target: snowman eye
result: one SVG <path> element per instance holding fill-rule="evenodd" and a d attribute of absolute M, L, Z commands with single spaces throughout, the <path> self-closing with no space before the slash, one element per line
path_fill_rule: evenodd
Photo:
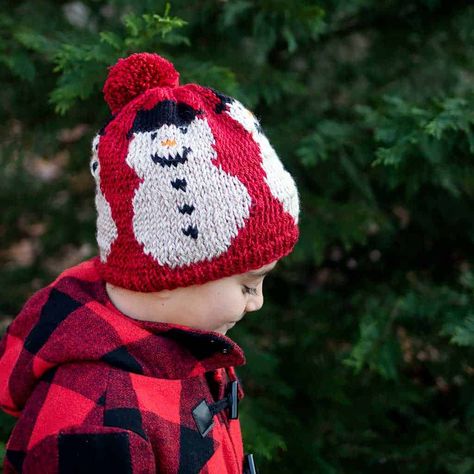
<path fill-rule="evenodd" d="M 98 166 L 98 162 L 97 160 L 93 160 L 90 166 L 92 175 L 95 177 L 95 173 L 96 173 Z"/>
<path fill-rule="evenodd" d="M 184 134 L 186 134 L 188 130 L 188 128 L 186 127 L 180 127 L 180 131 Z"/>

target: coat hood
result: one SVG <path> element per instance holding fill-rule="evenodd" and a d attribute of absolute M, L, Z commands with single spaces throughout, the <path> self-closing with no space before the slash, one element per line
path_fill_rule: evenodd
<path fill-rule="evenodd" d="M 221 368 L 226 368 L 245 364 L 245 359 L 241 348 L 229 338 L 216 332 L 191 329 L 185 326 L 137 320 L 123 314 L 114 307 L 105 290 L 105 283 L 97 273 L 97 257 L 64 271 L 51 285 L 40 290 L 29 299 L 20 313 L 9 326 L 0 343 L 0 407 L 9 414 L 19 416 L 24 406 L 39 380 L 49 371 L 61 365 L 81 361 L 88 362 L 97 361 L 131 372 L 157 378 L 183 379 Z"/>

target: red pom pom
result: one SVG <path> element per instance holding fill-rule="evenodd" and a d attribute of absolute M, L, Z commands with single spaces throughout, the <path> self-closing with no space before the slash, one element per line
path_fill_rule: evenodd
<path fill-rule="evenodd" d="M 157 54 L 145 53 L 136 53 L 118 61 L 115 65 L 111 67 L 103 89 L 105 99 L 114 115 L 124 106 L 137 96 L 150 89 L 158 87 L 177 87 L 179 84 L 179 74 L 175 69 L 172 63 Z"/>

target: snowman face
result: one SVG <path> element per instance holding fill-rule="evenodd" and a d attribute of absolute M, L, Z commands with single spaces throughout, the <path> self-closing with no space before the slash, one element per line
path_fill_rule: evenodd
<path fill-rule="evenodd" d="M 171 174 L 184 166 L 188 166 L 191 160 L 196 161 L 197 155 L 208 156 L 216 154 L 212 148 L 214 139 L 206 120 L 202 116 L 202 111 L 193 108 L 185 103 L 168 100 L 163 100 L 155 105 L 152 109 L 138 111 L 130 133 L 132 138 L 126 160 L 127 164 L 143 179 L 149 179 L 158 173 L 164 174 Z"/>
<path fill-rule="evenodd" d="M 92 144 L 92 154 L 90 162 L 90 171 L 92 175 L 96 182 L 97 183 L 99 179 L 99 172 L 100 174 L 98 155 L 98 146 L 100 137 L 101 136 L 97 134 L 94 138 Z"/>
<path fill-rule="evenodd" d="M 176 170 L 199 156 L 214 157 L 215 153 L 213 147 L 214 139 L 207 123 L 204 119 L 196 119 L 187 125 L 165 124 L 155 130 L 135 133 L 133 138 L 127 158 L 127 164 L 133 168 L 139 177 L 143 179 L 160 171 L 166 172 Z M 199 150 L 196 149 L 196 144 L 199 144 Z"/>

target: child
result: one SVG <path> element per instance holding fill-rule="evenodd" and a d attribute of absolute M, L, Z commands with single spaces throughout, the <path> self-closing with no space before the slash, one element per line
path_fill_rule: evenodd
<path fill-rule="evenodd" d="M 244 457 L 238 414 L 238 401 L 244 396 L 233 367 L 245 363 L 242 349 L 224 334 L 248 312 L 256 311 L 263 305 L 262 282 L 265 274 L 292 250 L 298 238 L 299 197 L 293 179 L 283 167 L 254 116 L 235 99 L 196 84 L 178 85 L 179 76 L 171 63 L 156 54 L 140 53 L 118 61 L 110 70 L 103 91 L 113 116 L 94 139 L 91 170 L 96 182 L 97 238 L 100 255 L 62 273 L 52 284 L 36 293 L 9 327 L 0 344 L 0 406 L 19 419 L 8 441 L 4 466 L 5 473 L 134 473 L 212 474 L 256 472 L 251 455 Z"/>

